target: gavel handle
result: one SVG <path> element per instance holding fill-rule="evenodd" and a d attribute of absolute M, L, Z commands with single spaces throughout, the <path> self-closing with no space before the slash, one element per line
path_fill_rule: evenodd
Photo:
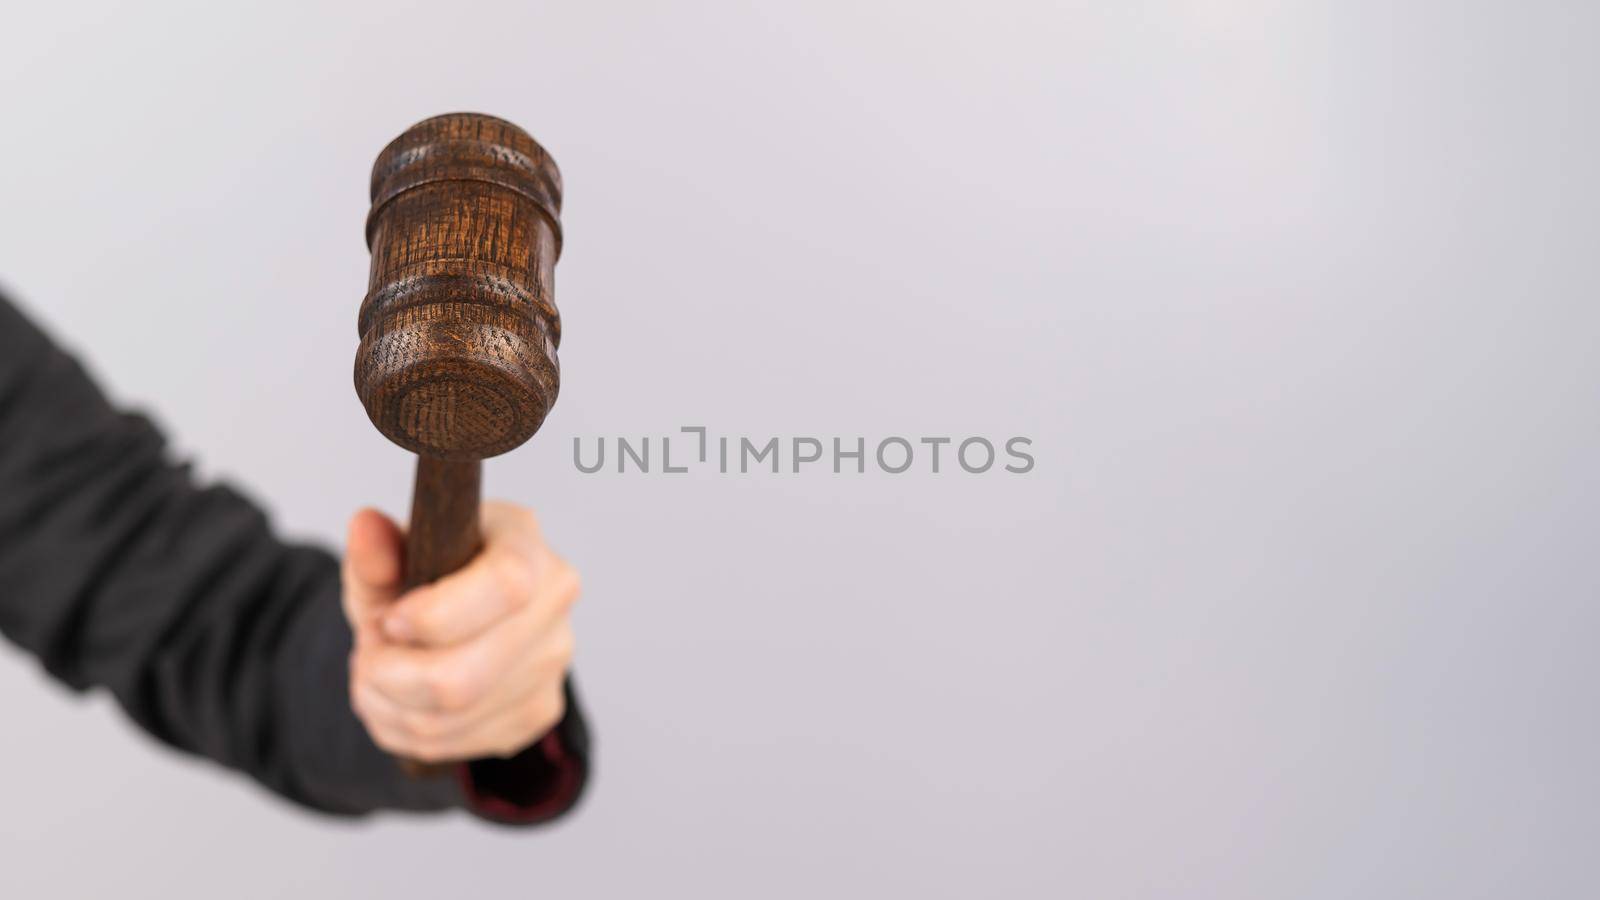
<path fill-rule="evenodd" d="M 479 518 L 482 461 L 451 461 L 420 455 L 417 462 L 410 523 L 406 538 L 405 585 L 408 589 L 432 582 L 463 567 L 480 551 L 482 543 Z M 407 759 L 400 762 L 412 777 L 436 777 L 448 774 L 455 768 L 449 763 L 426 763 Z"/>
<path fill-rule="evenodd" d="M 410 524 L 407 534 L 405 576 L 406 587 L 411 588 L 434 581 L 463 567 L 478 553 L 482 545 L 479 518 L 482 461 L 452 461 L 419 455 L 416 470 Z"/>

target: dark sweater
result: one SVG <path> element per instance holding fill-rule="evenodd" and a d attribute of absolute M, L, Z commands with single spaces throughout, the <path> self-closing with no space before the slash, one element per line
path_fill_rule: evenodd
<path fill-rule="evenodd" d="M 186 467 L 167 458 L 163 438 L 145 417 L 114 410 L 78 364 L 0 296 L 0 633 L 39 658 L 49 674 L 78 690 L 104 686 L 142 728 L 166 743 L 246 773 L 277 794 L 323 813 L 360 814 L 380 809 L 435 810 L 464 806 L 484 818 L 509 823 L 544 822 L 572 808 L 588 776 L 589 737 L 570 682 L 566 717 L 550 735 L 510 760 L 479 761 L 457 767 L 456 778 L 411 779 L 373 743 L 348 704 L 347 669 L 352 637 L 341 612 L 338 561 L 325 549 L 281 543 L 256 505 L 227 486 L 197 487 Z"/>

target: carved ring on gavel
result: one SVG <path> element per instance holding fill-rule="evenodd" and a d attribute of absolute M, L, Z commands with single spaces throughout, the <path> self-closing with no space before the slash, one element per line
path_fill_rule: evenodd
<path fill-rule="evenodd" d="M 382 151 L 374 164 L 366 237 L 372 256 L 368 291 L 360 309 L 354 376 L 356 390 L 373 424 L 394 443 L 419 454 L 404 561 L 407 588 L 434 581 L 466 564 L 480 549 L 479 509 L 482 459 L 504 453 L 524 443 L 537 431 L 558 395 L 560 319 L 553 299 L 553 269 L 560 251 L 561 178 L 556 165 L 542 147 L 516 125 L 490 116 L 461 113 L 430 118 L 411 127 Z M 407 764 L 412 774 L 437 774 L 443 767 Z"/>

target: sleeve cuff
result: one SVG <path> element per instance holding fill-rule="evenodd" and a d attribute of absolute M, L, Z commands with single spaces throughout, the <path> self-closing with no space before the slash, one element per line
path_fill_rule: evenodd
<path fill-rule="evenodd" d="M 456 775 L 466 799 L 467 808 L 480 818 L 505 825 L 532 825 L 549 821 L 568 811 L 576 804 L 588 779 L 589 768 L 586 744 L 580 723 L 565 720 L 551 732 L 513 757 L 474 760 L 457 764 Z"/>

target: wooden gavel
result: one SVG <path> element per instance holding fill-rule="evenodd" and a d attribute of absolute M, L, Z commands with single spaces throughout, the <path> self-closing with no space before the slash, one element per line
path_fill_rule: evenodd
<path fill-rule="evenodd" d="M 481 460 L 519 447 L 537 431 L 558 395 L 560 319 L 553 298 L 553 269 L 561 249 L 560 208 L 563 184 L 555 163 L 533 138 L 512 123 L 481 114 L 457 113 L 430 118 L 409 128 L 380 153 L 373 167 L 366 239 L 372 256 L 368 292 L 360 307 L 354 377 L 357 392 L 373 424 L 393 442 L 418 454 L 404 566 L 406 588 L 429 583 L 464 566 L 480 549 Z M 441 775 L 449 766 L 402 761 L 413 776 Z"/>
<path fill-rule="evenodd" d="M 373 424 L 392 441 L 418 454 L 410 520 L 406 538 L 404 579 L 408 588 L 431 582 L 464 566 L 481 548 L 479 516 L 482 460 L 520 446 L 538 430 L 558 394 L 560 318 L 553 300 L 553 269 L 560 252 L 561 177 L 555 163 L 538 143 L 512 123 L 485 115 L 460 113 L 430 118 L 409 128 L 380 153 L 373 167 L 366 237 L 372 255 L 368 291 L 360 309 L 354 375 L 356 390 Z M 443 775 L 451 766 L 402 761 L 413 776 Z"/>
<path fill-rule="evenodd" d="M 554 161 L 534 139 L 512 123 L 481 114 L 457 113 L 428 119 L 409 128 L 382 151 L 374 164 L 366 235 L 371 254 L 369 288 L 359 312 L 360 342 L 354 365 L 355 388 L 373 424 L 392 441 L 418 455 L 404 565 L 407 588 L 428 583 L 459 569 L 480 550 L 479 509 L 482 460 L 524 444 L 538 429 L 558 396 L 560 320 L 553 298 L 553 270 L 561 249 L 561 177 Z"/>

